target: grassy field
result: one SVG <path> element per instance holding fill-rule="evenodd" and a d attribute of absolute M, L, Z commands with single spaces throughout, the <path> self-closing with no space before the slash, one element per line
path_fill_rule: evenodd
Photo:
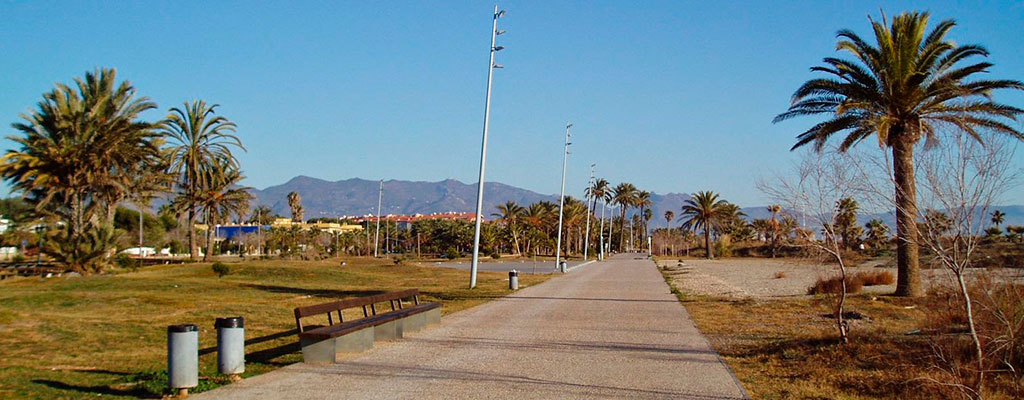
<path fill-rule="evenodd" d="M 443 301 L 445 314 L 465 309 L 507 294 L 507 274 L 496 272 L 480 272 L 476 290 L 468 290 L 468 275 L 465 271 L 403 264 L 381 265 L 379 260 L 351 257 L 343 268 L 338 259 L 319 261 L 252 261 L 230 265 L 232 274 L 219 279 L 208 263 L 150 267 L 135 272 L 100 276 L 8 279 L 0 283 L 0 398 L 58 399 L 160 397 L 166 385 L 166 325 L 194 323 L 200 327 L 200 391 L 225 383 L 225 378 L 216 374 L 216 333 L 213 327 L 214 318 L 241 315 L 246 319 L 246 338 L 260 342 L 247 346 L 247 377 L 301 360 L 294 332 L 293 308 L 339 298 L 406 288 L 420 288 L 422 301 Z M 533 285 L 550 278 L 544 275 L 522 275 L 521 287 Z"/>
<path fill-rule="evenodd" d="M 955 398 L 956 392 L 939 384 L 952 382 L 949 374 L 938 367 L 937 351 L 945 348 L 951 338 L 967 339 L 943 313 L 949 306 L 936 295 L 916 299 L 860 294 L 849 296 L 845 310 L 857 313 L 856 317 L 850 320 L 850 344 L 840 344 L 831 309 L 832 299 L 826 296 L 812 297 L 732 300 L 690 295 L 673 288 L 701 332 L 705 334 L 754 399 L 922 399 Z M 985 399 L 1015 399 L 1012 381 L 1005 376 L 990 376 Z"/>

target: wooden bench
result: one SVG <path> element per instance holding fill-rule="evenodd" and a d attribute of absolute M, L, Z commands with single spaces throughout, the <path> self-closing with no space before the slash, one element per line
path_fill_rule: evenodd
<path fill-rule="evenodd" d="M 294 313 L 304 360 L 308 363 L 336 363 L 336 352 L 357 352 L 372 348 L 374 340 L 393 340 L 402 338 L 405 332 L 417 331 L 428 325 L 439 323 L 441 315 L 441 303 L 419 303 L 419 289 L 409 289 L 295 308 Z M 343 314 L 344 309 L 362 309 L 362 318 L 346 321 Z M 303 318 L 318 317 L 326 316 L 327 325 L 303 325 Z M 378 304 L 390 304 L 390 311 L 378 313 Z"/>

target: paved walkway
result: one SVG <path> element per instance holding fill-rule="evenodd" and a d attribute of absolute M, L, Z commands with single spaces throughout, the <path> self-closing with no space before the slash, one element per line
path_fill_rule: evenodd
<path fill-rule="evenodd" d="M 626 255 L 573 270 L 569 275 L 521 291 L 516 294 L 443 318 L 442 324 L 391 343 L 377 343 L 375 348 L 338 364 L 323 366 L 297 364 L 193 397 L 199 399 L 325 399 L 336 398 L 385 399 L 612 398 L 742 399 L 748 396 L 691 321 L 687 313 L 671 293 L 653 263 Z"/>

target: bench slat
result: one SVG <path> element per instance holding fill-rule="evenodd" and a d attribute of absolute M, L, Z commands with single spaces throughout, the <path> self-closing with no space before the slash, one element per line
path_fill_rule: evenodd
<path fill-rule="evenodd" d="M 440 307 L 441 303 L 425 303 L 425 304 L 372 316 L 354 321 L 346 322 L 328 326 L 320 327 L 299 333 L 300 338 L 316 339 L 320 340 L 332 338 L 345 335 L 349 333 L 379 325 L 412 315 L 424 312 Z"/>

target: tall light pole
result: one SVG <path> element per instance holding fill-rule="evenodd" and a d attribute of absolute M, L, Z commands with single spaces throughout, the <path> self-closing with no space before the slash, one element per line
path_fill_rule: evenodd
<path fill-rule="evenodd" d="M 599 236 L 599 246 L 600 246 L 598 259 L 603 261 L 604 257 L 604 225 L 605 211 L 607 203 L 607 199 L 602 195 L 602 211 L 600 223 Z"/>
<path fill-rule="evenodd" d="M 376 220 L 376 228 L 374 244 L 375 244 L 374 251 L 374 258 L 378 257 L 379 242 L 379 238 L 380 218 L 382 202 L 383 184 L 383 179 L 380 180 L 379 193 L 378 206 Z"/>
<path fill-rule="evenodd" d="M 587 202 L 587 212 L 586 216 L 587 220 L 585 232 L 584 254 L 583 258 L 586 262 L 588 258 L 589 240 L 589 231 L 591 223 L 591 204 L 592 190 L 594 183 L 594 169 L 597 164 L 591 164 L 591 172 L 590 179 L 588 183 L 588 192 L 585 197 Z"/>
<path fill-rule="evenodd" d="M 557 271 L 560 264 L 560 248 L 562 236 L 562 231 L 564 204 L 566 175 L 567 157 L 569 153 L 568 148 L 570 144 L 569 140 L 571 133 L 572 124 L 567 124 L 566 126 L 565 141 L 563 159 L 563 166 L 561 186 L 561 190 L 559 200 L 559 215 L 557 240 L 556 249 L 556 260 L 555 267 Z"/>
<path fill-rule="evenodd" d="M 497 20 L 506 14 L 504 10 L 499 11 L 498 6 L 494 5 L 491 45 L 490 46 L 484 120 L 482 139 L 476 208 L 473 251 L 470 281 L 470 288 L 475 288 L 476 284 L 479 258 L 479 249 L 482 218 L 483 199 L 487 144 L 489 128 L 489 116 L 493 75 L 494 69 L 504 67 L 494 62 L 496 52 L 502 50 L 503 46 L 496 46 L 496 36 L 506 32 L 497 29 Z"/>

